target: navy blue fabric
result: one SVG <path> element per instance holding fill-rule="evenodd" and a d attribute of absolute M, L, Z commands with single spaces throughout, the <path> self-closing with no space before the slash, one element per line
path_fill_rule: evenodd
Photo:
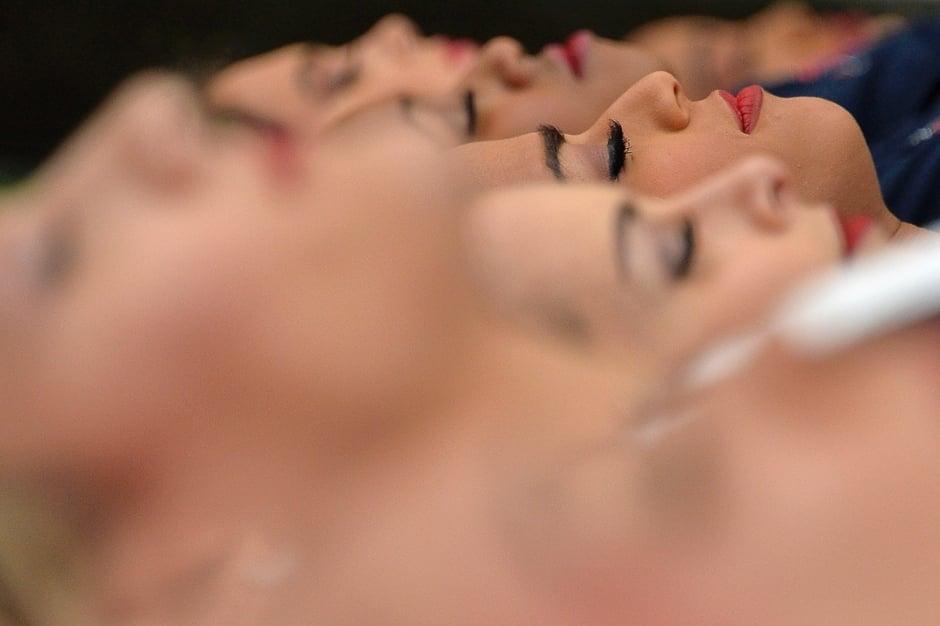
<path fill-rule="evenodd" d="M 847 109 L 858 122 L 871 150 L 886 204 L 902 220 L 923 225 L 940 218 L 940 16 L 917 22 L 869 49 L 847 57 L 829 70 L 810 80 L 797 80 L 765 86 L 770 93 L 781 96 L 816 96 L 832 100 Z"/>

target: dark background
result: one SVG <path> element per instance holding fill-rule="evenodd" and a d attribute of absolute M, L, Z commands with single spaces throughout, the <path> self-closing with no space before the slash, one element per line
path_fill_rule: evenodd
<path fill-rule="evenodd" d="M 548 42 L 561 40 L 577 28 L 589 28 L 601 35 L 617 38 L 636 25 L 653 18 L 680 13 L 701 13 L 740 18 L 768 4 L 757 0 L 722 0 L 710 3 L 687 0 L 650 0 L 638 3 L 627 0 L 476 0 L 464 3 L 427 1 L 321 0 L 159 0 L 150 3 L 132 0 L 0 0 L 0 171 L 26 172 L 64 138 L 122 78 L 139 69 L 155 66 L 211 69 L 225 61 L 270 49 L 287 42 L 308 40 L 339 44 L 356 36 L 383 15 L 397 10 L 413 17 L 426 33 L 442 33 L 482 41 L 499 34 L 515 35 L 533 52 Z M 883 0 L 866 3 L 812 2 L 819 9 L 861 8 L 874 11 L 885 8 L 909 14 L 940 8 L 938 0 L 899 2 Z"/>

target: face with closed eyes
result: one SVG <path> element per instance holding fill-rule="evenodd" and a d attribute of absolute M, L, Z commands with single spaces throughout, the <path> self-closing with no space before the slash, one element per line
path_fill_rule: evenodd
<path fill-rule="evenodd" d="M 479 47 L 471 41 L 421 36 L 416 26 L 400 14 L 381 19 L 370 31 L 348 45 L 336 48 L 297 43 L 236 63 L 210 80 L 206 91 L 210 104 L 219 109 L 239 111 L 290 127 L 317 130 L 348 113 L 388 95 L 407 94 L 459 103 L 450 113 L 460 118 L 468 139 L 496 139 L 532 132 L 538 123 L 550 123 L 569 132 L 582 132 L 621 93 L 640 78 L 663 67 L 656 58 L 638 46 L 600 38 L 587 31 L 578 31 L 563 44 L 548 44 L 537 55 L 529 55 L 517 40 L 500 36 Z"/>
<path fill-rule="evenodd" d="M 486 188 L 521 181 L 549 180 L 590 181 L 616 180 L 637 192 L 663 197 L 686 189 L 696 182 L 749 154 L 769 154 L 782 160 L 794 174 L 794 184 L 800 195 L 811 201 L 830 203 L 843 213 L 864 213 L 896 228 L 897 220 L 890 216 L 882 200 L 871 158 L 854 118 L 835 104 L 815 98 L 780 99 L 763 92 L 759 116 L 752 116 L 745 130 L 741 116 L 719 91 L 701 101 L 689 101 L 676 80 L 668 73 L 658 72 L 645 77 L 628 90 L 584 133 L 567 136 L 551 128 L 542 128 L 540 132 L 501 141 L 471 143 L 455 149 L 469 174 Z"/>
<path fill-rule="evenodd" d="M 619 422 L 623 396 L 642 382 L 550 342 L 523 335 L 486 312 L 462 256 L 459 224 L 465 193 L 442 145 L 454 139 L 449 125 L 418 105 L 394 101 L 347 118 L 311 145 L 274 129 L 211 123 L 186 83 L 171 77 L 151 75 L 128 84 L 30 183 L 0 201 L 0 360 L 0 467 L 6 480 L 81 509 L 79 519 L 103 555 L 88 570 L 112 580 L 111 562 L 130 559 L 126 546 L 141 509 L 161 511 L 143 522 L 148 537 L 199 525 L 205 514 L 225 522 L 211 525 L 209 545 L 231 538 L 230 525 L 252 529 L 248 544 L 256 547 L 257 524 L 279 537 L 302 493 L 330 515 L 314 534 L 303 515 L 300 546 L 314 544 L 313 579 L 298 574 L 282 588 L 302 587 L 299 597 L 339 623 L 371 622 L 375 616 L 401 616 L 401 623 L 440 623 L 468 615 L 466 623 L 509 623 L 544 615 L 539 623 L 585 623 L 516 575 L 510 551 L 492 520 L 506 483 L 565 457 L 570 446 L 606 436 Z M 120 583 L 115 596 L 102 592 L 108 608 L 144 590 L 147 610 L 164 610 L 161 591 L 180 557 L 148 546 L 128 594 Z M 275 603 L 293 617 L 295 602 L 273 602 L 282 595 L 260 595 L 262 608 Z M 201 584 L 193 597 L 201 614 L 212 599 Z M 426 603 L 411 594 L 431 589 L 446 603 Z M 157 591 L 148 578 L 156 559 Z M 292 622 L 298 619 L 256 619 L 258 623 Z M 319 577 L 324 562 L 334 575 Z M 91 507 L 100 498 L 114 506 Z"/>
<path fill-rule="evenodd" d="M 540 184 L 496 191 L 483 196 L 472 208 L 468 239 L 477 272 L 495 300 L 518 317 L 604 350 L 622 350 L 633 356 L 645 353 L 671 357 L 683 354 L 724 331 L 757 316 L 786 286 L 816 267 L 832 264 L 848 253 L 847 235 L 830 207 L 805 203 L 797 199 L 792 178 L 779 162 L 763 157 L 752 157 L 677 196 L 663 200 L 623 191 L 613 186 Z"/>
<path fill-rule="evenodd" d="M 506 37 L 495 38 L 481 48 L 479 58 L 463 85 L 475 94 L 478 123 L 474 140 L 506 138 L 534 131 L 539 123 L 554 125 L 566 132 L 575 133 L 589 128 L 598 115 L 626 89 L 644 76 L 664 67 L 658 59 L 641 47 L 599 37 L 588 31 L 577 31 L 564 43 L 545 46 L 537 55 L 529 55 L 517 40 Z"/>
<path fill-rule="evenodd" d="M 231 65 L 212 78 L 206 87 L 206 98 L 210 106 L 219 110 L 236 112 L 310 134 L 317 134 L 350 114 L 388 98 L 407 94 L 428 99 L 438 98 L 449 103 L 458 95 L 458 83 L 471 67 L 476 57 L 475 45 L 452 41 L 442 37 L 422 37 L 412 22 L 405 16 L 394 14 L 382 19 L 363 35 L 346 45 L 337 47 L 302 43 L 290 45 Z M 465 128 L 467 118 L 461 107 L 453 112 Z"/>
<path fill-rule="evenodd" d="M 0 393 L 11 419 L 3 420 L 0 450 L 1 461 L 100 459 L 124 449 L 130 454 L 172 432 L 214 427 L 216 415 L 230 426 L 246 413 L 283 414 L 307 404 L 302 413 L 353 417 L 373 413 L 363 388 L 389 410 L 418 379 L 432 386 L 435 374 L 424 365 L 446 361 L 452 323 L 461 324 L 466 281 L 458 253 L 455 209 L 461 187 L 440 155 L 453 132 L 417 107 L 393 101 L 346 120 L 312 147 L 286 134 L 212 123 L 187 85 L 172 77 L 144 77 L 129 84 L 28 184 L 3 200 L 0 227 L 3 277 L 0 316 L 4 363 Z"/>
<path fill-rule="evenodd" d="M 620 437 L 544 477 L 539 489 L 521 496 L 544 515 L 515 534 L 523 561 L 533 571 L 569 558 L 568 569 L 550 578 L 559 590 L 591 587 L 593 604 L 615 607 L 621 621 L 670 626 L 695 623 L 713 625 L 778 624 L 782 626 L 840 623 L 875 625 L 937 622 L 936 582 L 940 573 L 940 538 L 935 521 L 940 511 L 937 408 L 940 398 L 932 378 L 937 370 L 940 327 L 935 318 L 834 354 L 805 358 L 774 344 L 732 377 L 706 388 L 682 387 L 681 378 L 642 401 Z"/>

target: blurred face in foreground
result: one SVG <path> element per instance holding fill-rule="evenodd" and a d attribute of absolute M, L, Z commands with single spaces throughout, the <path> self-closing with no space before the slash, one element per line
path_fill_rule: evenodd
<path fill-rule="evenodd" d="M 125 86 L 31 182 L 4 198 L 0 226 L 5 275 L 0 320 L 4 346 L 0 394 L 13 419 L 6 422 L 2 459 L 97 459 L 125 446 L 128 453 L 161 434 L 222 426 L 237 416 L 303 406 L 330 419 L 310 423 L 352 425 L 381 405 L 392 415 L 410 393 L 437 386 L 439 359 L 449 361 L 467 314 L 470 291 L 458 245 L 456 204 L 461 196 L 461 182 L 452 176 L 441 151 L 456 138 L 446 121 L 414 101 L 393 100 L 350 118 L 314 147 L 280 131 L 209 120 L 187 85 L 172 77 L 144 77 Z M 193 422 L 190 415 L 204 411 L 215 418 Z"/>
<path fill-rule="evenodd" d="M 633 448 L 599 455 L 571 472 L 571 477 L 588 473 L 598 485 L 588 502 L 598 509 L 605 498 L 624 497 L 622 508 L 608 507 L 604 529 L 631 528 L 625 532 L 610 531 L 611 545 L 630 546 L 657 564 L 652 570 L 670 581 L 658 591 L 667 598 L 679 595 L 701 609 L 696 623 L 757 624 L 853 623 L 858 624 L 929 623 L 938 619 L 934 588 L 940 575 L 940 541 L 934 521 L 940 510 L 937 413 L 940 397 L 929 375 L 937 370 L 940 328 L 934 320 L 821 359 L 798 358 L 780 349 L 771 349 L 739 375 L 711 389 L 652 402 L 638 417 L 644 437 L 637 436 Z M 639 574 L 630 564 L 625 578 Z M 576 510 L 592 510 L 580 501 Z M 663 603 L 663 615 L 675 608 Z M 689 623 L 664 618 L 661 623 Z"/>
<path fill-rule="evenodd" d="M 622 568 L 623 529 L 640 534 L 681 530 L 666 524 L 630 525 L 602 513 L 622 502 L 607 491 L 644 477 L 645 455 L 621 455 L 631 471 L 582 482 L 566 469 L 611 447 L 644 390 L 656 389 L 662 367 L 651 350 L 642 368 L 604 362 L 496 320 L 465 264 L 464 182 L 443 149 L 457 138 L 447 119 L 415 99 L 393 100 L 353 115 L 311 144 L 274 129 L 211 122 L 186 84 L 159 75 L 129 83 L 31 182 L 2 199 L 0 246 L 4 256 L 0 322 L 4 348 L 0 392 L 7 417 L 0 421 L 0 460 L 5 480 L 46 488 L 67 519 L 81 519 L 89 550 L 99 550 L 88 579 L 118 624 L 193 605 L 213 623 L 290 623 L 315 607 L 326 622 L 506 622 L 533 618 L 544 624 L 619 623 L 623 616 L 658 617 L 661 605 L 651 582 L 669 583 L 673 568 L 655 564 L 659 543 L 640 544 Z M 684 229 L 638 225 L 622 221 L 613 268 L 632 269 L 671 318 L 672 277 L 683 255 Z M 754 166 L 759 184 L 721 184 L 711 191 L 723 202 L 754 195 L 754 213 L 715 213 L 750 246 L 761 232 L 745 220 L 770 220 L 766 181 L 780 175 L 768 164 Z M 631 513 L 659 521 L 699 519 L 680 514 L 708 501 L 682 497 L 682 474 L 657 464 L 668 479 L 644 492 L 656 502 L 627 501 Z M 819 239 L 820 249 L 838 257 L 839 235 L 811 211 L 791 218 L 793 229 Z M 279 583 L 272 586 L 265 556 L 280 549 L 294 557 Z M 712 217 L 701 216 L 702 252 L 715 250 L 716 273 L 725 257 L 706 243 Z M 569 494 L 596 518 L 566 517 Z M 621 207 L 624 199 L 603 188 L 590 197 Z M 663 212 L 695 213 L 692 196 Z M 649 535 L 681 548 L 684 535 Z M 779 253 L 795 242 L 781 234 Z"/>
<path fill-rule="evenodd" d="M 316 613 L 331 622 L 444 621 L 458 603 L 479 607 L 467 623 L 492 622 L 540 614 L 555 620 L 557 610 L 513 576 L 494 518 L 506 477 L 529 473 L 614 430 L 638 377 L 496 320 L 466 267 L 461 238 L 465 186 L 446 155 L 456 136 L 447 119 L 415 99 L 392 99 L 345 118 L 311 144 L 281 130 L 209 118 L 189 86 L 175 77 L 152 75 L 127 83 L 32 180 L 3 197 L 0 215 L 2 373 L 0 434 L 1 502 L 13 487 L 35 491 L 59 522 L 75 525 L 82 584 L 65 586 L 100 623 L 195 623 L 189 609 L 213 623 L 291 623 Z M 270 584 L 269 554 L 290 554 L 282 584 Z M 446 608 L 408 596 L 411 589 L 435 589 L 454 603 Z M 438 564 L 453 556 L 464 565 L 442 576 Z"/>

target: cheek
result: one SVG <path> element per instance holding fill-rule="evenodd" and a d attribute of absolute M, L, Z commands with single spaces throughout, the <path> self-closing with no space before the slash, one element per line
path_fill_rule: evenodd
<path fill-rule="evenodd" d="M 729 427 L 733 464 L 728 474 L 735 477 L 726 538 L 703 576 L 736 591 L 736 600 L 750 616 L 748 623 L 765 623 L 770 615 L 794 614 L 793 623 L 836 623 L 858 611 L 850 623 L 865 623 L 878 612 L 900 615 L 914 607 L 932 606 L 940 545 L 936 539 L 934 494 L 940 468 L 936 461 L 936 431 L 930 418 L 919 423 L 907 412 L 901 422 L 884 420 L 886 400 L 905 396 L 885 380 L 861 390 L 857 382 L 863 378 L 848 376 L 849 381 L 826 375 L 828 391 L 818 389 L 819 371 L 795 375 L 800 385 L 785 385 L 769 394 L 766 387 L 738 393 L 736 404 L 764 408 L 740 415 L 743 421 Z M 866 380 L 870 378 L 860 366 L 855 371 Z"/>
<path fill-rule="evenodd" d="M 632 138 L 632 159 L 628 161 L 627 176 L 623 179 L 627 186 L 639 192 L 658 197 L 664 197 L 686 189 L 743 157 L 751 151 L 740 148 L 721 136 L 712 137 L 686 136 L 678 133 L 670 136 L 647 139 L 642 137 Z"/>
<path fill-rule="evenodd" d="M 212 247 L 207 236 L 203 242 L 193 240 L 188 247 L 180 242 L 172 251 L 154 249 L 137 241 L 134 254 L 121 257 L 129 260 L 118 265 L 111 256 L 83 268 L 81 282 L 61 299 L 45 328 L 37 351 L 43 356 L 35 376 L 43 391 L 43 412 L 53 422 L 67 415 L 80 428 L 75 437 L 92 441 L 102 447 L 131 444 L 179 426 L 195 414 L 218 415 L 239 396 L 238 386 L 251 378 L 251 370 L 259 364 L 243 357 L 252 324 L 257 324 L 256 302 L 264 302 L 264 276 L 250 273 L 251 253 L 240 247 Z M 244 267 L 228 261 L 235 253 L 246 255 Z"/>
<path fill-rule="evenodd" d="M 726 239 L 707 242 L 708 250 L 697 260 L 698 266 L 687 284 L 681 286 L 670 304 L 667 327 L 671 344 L 679 355 L 687 355 L 723 334 L 750 327 L 778 302 L 779 298 L 810 272 L 833 263 L 837 257 L 838 243 L 834 229 L 828 222 L 828 217 L 820 215 L 820 219 L 801 224 L 783 241 L 761 236 L 750 240 L 734 237 L 730 230 Z"/>

